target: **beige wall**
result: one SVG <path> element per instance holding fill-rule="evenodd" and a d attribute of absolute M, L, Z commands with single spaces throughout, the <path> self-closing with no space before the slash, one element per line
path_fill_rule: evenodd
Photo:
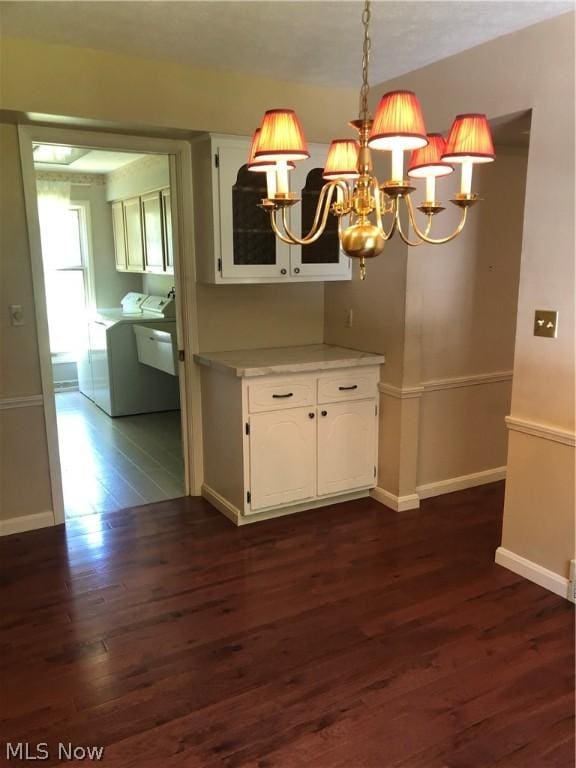
<path fill-rule="evenodd" d="M 14 127 L 0 125 L 0 305 L 3 309 L 0 313 L 0 520 L 48 511 L 52 508 L 43 407 L 14 401 L 42 394 L 35 322 L 33 290 L 20 167 L 17 133 Z M 19 327 L 11 327 L 7 309 L 9 304 L 22 304 L 26 324 Z"/>
<path fill-rule="evenodd" d="M 2 310 L 0 314 L 0 398 L 33 395 L 41 393 L 40 368 L 37 347 L 32 280 L 21 175 L 17 132 L 14 127 L 0 125 L 0 241 L 1 249 L 0 272 L 0 293 Z M 7 309 L 9 304 L 19 304 L 23 306 L 25 325 L 12 328 Z"/>
<path fill-rule="evenodd" d="M 250 135 L 264 110 L 277 103 L 277 95 L 299 111 L 310 141 L 329 141 L 336 125 L 343 125 L 356 113 L 357 89 L 327 89 L 230 73 L 207 72 L 176 64 L 32 41 L 3 38 L 0 48 L 0 108 L 12 112 L 37 113 L 106 122 L 113 128 L 129 129 L 137 133 L 138 126 L 189 131 L 205 131 Z M 323 335 L 323 284 L 219 287 L 198 286 L 199 337 L 202 350 L 321 342 Z M 2 204 L 3 224 L 1 266 L 2 306 L 21 302 L 26 312 L 27 326 L 12 329 L 7 323 L 7 312 L 1 312 L 1 397 L 24 396 L 41 392 L 29 259 L 16 129 L 9 126 L 2 127 Z M 26 457 L 14 454 L 15 470 L 34 476 L 42 498 L 23 505 L 15 497 L 16 489 L 11 485 L 4 488 L 4 516 L 31 514 L 51 508 L 44 496 L 49 478 L 43 427 L 40 420 L 32 433 L 39 452 Z M 10 429 L 18 429 L 25 419 L 22 408 L 10 418 Z"/>
<path fill-rule="evenodd" d="M 44 43 L 38 41 L 3 37 L 0 53 L 2 86 L 0 94 L 2 109 L 68 116 L 135 125 L 247 135 L 251 135 L 265 110 L 278 103 L 278 99 L 296 109 L 302 119 L 308 140 L 321 142 L 330 141 L 339 125 L 341 131 L 357 113 L 358 93 L 356 88 L 327 88 L 273 80 L 241 73 L 207 71 L 169 62 L 115 54 L 95 50 Z"/>
<path fill-rule="evenodd" d="M 421 97 L 428 130 L 447 130 L 456 112 L 483 111 L 492 118 L 533 109 L 526 187 L 520 280 L 516 326 L 511 414 L 517 418 L 574 433 L 574 14 L 568 14 L 493 41 L 388 82 L 372 90 L 373 106 L 379 92 L 396 88 L 412 88 Z M 565 576 L 568 562 L 574 555 L 573 474 L 573 448 L 540 437 L 515 435 L 510 441 L 504 524 L 504 546 L 516 553 Z M 425 356 L 422 363 L 428 377 L 474 372 L 475 361 L 469 359 L 464 334 L 475 341 L 470 347 L 483 367 L 493 361 L 500 369 L 509 358 L 512 341 L 508 331 L 500 345 L 492 320 L 511 322 L 511 298 L 500 290 L 510 275 L 484 271 L 489 260 L 479 263 L 483 270 L 469 283 L 470 276 L 460 275 L 470 291 L 467 301 L 477 301 L 476 288 L 490 286 L 497 314 L 490 316 L 491 301 L 480 300 L 478 321 L 462 329 L 447 327 L 443 295 L 424 313 L 433 324 L 425 331 L 437 354 L 439 347 L 433 340 L 439 324 L 445 327 L 445 338 L 455 347 L 447 368 L 438 369 L 439 355 Z M 555 341 L 533 337 L 534 309 L 557 309 L 560 314 L 560 333 Z M 383 301 L 381 284 L 370 282 L 364 298 L 368 307 Z M 499 193 L 505 216 L 510 203 L 506 189 Z M 335 299 L 332 288 L 327 285 L 325 301 L 329 307 Z M 449 248 L 433 257 L 438 264 L 451 253 Z M 468 268 L 455 262 L 454 269 Z M 503 239 L 509 237 L 504 225 Z M 560 450 L 563 458 L 556 464 Z M 483 337 L 489 325 L 490 335 Z M 528 442 L 535 443 L 528 452 Z"/>
<path fill-rule="evenodd" d="M 483 200 L 472 210 L 469 224 L 456 240 L 442 247 L 426 246 L 419 251 L 421 275 L 420 348 L 422 381 L 427 382 L 497 372 L 513 371 L 514 348 L 522 240 L 523 217 L 526 182 L 527 151 L 497 146 L 497 163 L 476 168 L 474 186 Z M 420 435 L 418 453 L 417 486 L 423 485 L 505 466 L 507 462 L 507 433 L 504 417 L 510 413 L 511 381 L 499 381 L 424 392 L 422 396 Z M 450 184 L 446 178 L 441 193 L 444 201 L 456 191 L 459 181 L 455 173 Z"/>

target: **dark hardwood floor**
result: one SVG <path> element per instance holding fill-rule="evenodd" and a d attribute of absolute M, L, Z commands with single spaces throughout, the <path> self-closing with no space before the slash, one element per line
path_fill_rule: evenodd
<path fill-rule="evenodd" d="M 50 758 L 42 762 L 11 760 L 10 765 L 57 765 L 57 743 L 104 746 L 103 766 L 129 768 L 560 768 L 573 768 L 573 621 L 571 604 L 493 564 L 494 551 L 500 542 L 503 486 L 495 484 L 425 501 L 418 512 L 397 514 L 367 499 L 237 529 L 201 499 L 181 499 L 70 522 L 67 526 L 11 536 L 0 541 L 3 575 L 1 596 L 2 764 L 7 765 L 4 742 L 49 743 Z M 92 764 L 78 759 L 66 765 Z"/>

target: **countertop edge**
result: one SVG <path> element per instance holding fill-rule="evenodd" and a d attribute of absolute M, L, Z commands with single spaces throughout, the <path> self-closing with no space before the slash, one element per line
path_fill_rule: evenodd
<path fill-rule="evenodd" d="M 244 367 L 231 365 L 205 357 L 200 352 L 193 356 L 194 361 L 199 364 L 239 378 L 251 378 L 268 375 L 309 372 L 345 368 L 355 368 L 379 365 L 385 364 L 385 356 L 375 354 L 369 358 L 356 358 L 314 362 L 290 363 L 283 363 L 267 366 Z M 374 353 L 366 353 L 371 355 Z"/>

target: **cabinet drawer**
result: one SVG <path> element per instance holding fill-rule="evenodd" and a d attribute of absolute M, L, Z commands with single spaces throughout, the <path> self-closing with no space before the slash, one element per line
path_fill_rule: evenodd
<path fill-rule="evenodd" d="M 318 403 L 324 403 L 348 400 L 362 399 L 376 397 L 377 391 L 377 384 L 378 374 L 374 371 L 360 371 L 356 372 L 340 372 L 336 374 L 319 378 L 318 383 Z"/>
<path fill-rule="evenodd" d="M 315 404 L 315 378 L 279 378 L 278 379 L 252 383 L 248 384 L 248 405 L 250 413 L 255 413 Z"/>

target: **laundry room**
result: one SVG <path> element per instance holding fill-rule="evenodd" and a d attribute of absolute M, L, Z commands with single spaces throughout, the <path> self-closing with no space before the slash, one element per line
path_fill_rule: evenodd
<path fill-rule="evenodd" d="M 73 518 L 181 496 L 185 492 L 178 368 L 177 328 L 169 155 L 165 155 L 35 144 L 33 149 L 52 372 L 56 404 L 59 449 L 66 517 Z"/>

